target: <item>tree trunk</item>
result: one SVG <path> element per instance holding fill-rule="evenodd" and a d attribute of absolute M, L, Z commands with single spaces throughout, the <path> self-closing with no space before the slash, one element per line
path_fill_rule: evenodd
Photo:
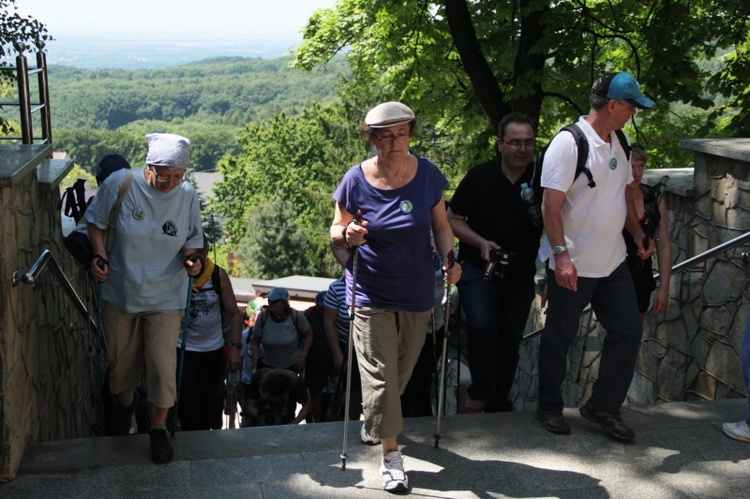
<path fill-rule="evenodd" d="M 504 94 L 487 61 L 478 42 L 466 0 L 445 0 L 445 11 L 452 37 L 462 61 L 463 67 L 470 79 L 476 96 L 495 128 L 504 115 L 512 111 L 524 112 L 538 122 L 543 98 L 542 79 L 546 58 L 546 54 L 531 54 L 530 49 L 543 37 L 544 29 L 541 21 L 543 13 L 550 8 L 546 6 L 540 10 L 531 12 L 521 18 L 520 35 L 517 54 L 514 62 L 513 81 L 530 81 L 532 91 L 510 104 L 503 100 Z M 532 0 L 520 0 L 520 10 L 525 12 Z"/>
<path fill-rule="evenodd" d="M 495 128 L 505 114 L 509 113 L 512 109 L 503 99 L 504 94 L 499 85 L 478 43 L 466 0 L 445 0 L 445 11 L 452 37 L 461 58 L 462 64 L 471 82 L 476 96 Z"/>
<path fill-rule="evenodd" d="M 547 3 L 542 9 L 530 12 L 521 18 L 521 29 L 518 49 L 514 63 L 514 81 L 529 81 L 531 86 L 531 92 L 525 93 L 513 105 L 514 110 L 526 113 L 538 124 L 539 117 L 544 96 L 542 84 L 547 54 L 539 53 L 531 53 L 531 48 L 544 37 L 544 27 L 541 21 L 543 14 L 550 9 Z M 521 12 L 525 12 L 532 0 L 521 0 L 520 5 Z"/>

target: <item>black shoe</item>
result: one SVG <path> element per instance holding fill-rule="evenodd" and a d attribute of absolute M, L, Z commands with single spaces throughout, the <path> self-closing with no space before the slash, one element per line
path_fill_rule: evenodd
<path fill-rule="evenodd" d="M 164 464 L 172 461 L 174 452 L 172 447 L 168 440 L 167 434 L 166 430 L 160 429 L 152 429 L 149 434 L 150 435 L 151 455 L 152 461 L 156 464 Z"/>
<path fill-rule="evenodd" d="M 636 436 L 633 430 L 623 423 L 619 412 L 615 413 L 609 413 L 597 410 L 588 402 L 580 408 L 580 413 L 585 419 L 598 424 L 610 434 L 615 439 L 621 441 L 632 441 Z"/>
<path fill-rule="evenodd" d="M 563 435 L 570 434 L 570 428 L 567 421 L 562 412 L 545 411 L 537 410 L 535 414 L 536 419 L 540 421 L 544 429 L 552 433 Z"/>
<path fill-rule="evenodd" d="M 132 417 L 139 399 L 137 392 L 134 392 L 133 397 L 133 401 L 129 407 L 120 407 L 117 401 L 114 402 L 115 406 L 111 414 L 112 420 L 109 426 L 110 429 L 108 435 L 118 436 L 125 435 L 129 435 L 132 425 Z"/>

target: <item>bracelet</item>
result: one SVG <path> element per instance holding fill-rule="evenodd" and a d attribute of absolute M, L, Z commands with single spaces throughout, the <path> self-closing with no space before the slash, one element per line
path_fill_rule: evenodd
<path fill-rule="evenodd" d="M 237 348 L 241 350 L 242 346 L 242 344 L 237 342 L 229 342 L 228 344 L 230 348 L 233 347 Z"/>

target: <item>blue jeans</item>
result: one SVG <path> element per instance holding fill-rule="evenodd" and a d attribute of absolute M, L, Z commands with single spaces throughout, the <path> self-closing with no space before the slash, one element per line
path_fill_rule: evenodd
<path fill-rule="evenodd" d="M 554 412 L 561 411 L 564 405 L 561 389 L 567 370 L 567 352 L 577 335 L 580 315 L 586 304 L 590 303 L 599 321 L 607 331 L 603 344 L 598 376 L 589 401 L 596 409 L 612 413 L 618 412 L 625 398 L 634 373 L 642 332 L 634 287 L 627 265 L 624 261 L 611 275 L 601 278 L 578 278 L 578 290 L 575 292 L 557 285 L 553 271 L 548 270 L 548 296 L 549 304 L 545 328 L 540 339 L 539 350 L 539 373 L 538 410 Z"/>
<path fill-rule="evenodd" d="M 512 408 L 508 398 L 514 379 L 519 359 L 519 348 L 534 296 L 534 284 L 533 280 L 519 286 L 483 278 L 483 269 L 466 261 L 462 266 L 462 276 L 457 285 L 461 307 L 466 318 L 468 362 L 472 380 L 467 392 L 470 399 L 487 402 L 487 411 L 508 410 Z"/>
<path fill-rule="evenodd" d="M 741 348 L 741 356 L 744 379 L 748 393 L 750 394 L 750 320 L 749 320 L 745 331 Z M 748 410 L 746 414 L 746 423 L 750 426 L 750 398 L 748 401 Z"/>

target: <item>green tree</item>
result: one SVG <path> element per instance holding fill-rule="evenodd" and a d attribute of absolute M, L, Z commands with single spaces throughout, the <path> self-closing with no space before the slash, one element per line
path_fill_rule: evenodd
<path fill-rule="evenodd" d="M 20 16 L 17 12 L 16 0 L 0 0 L 0 68 L 11 66 L 6 58 L 15 53 L 43 50 L 45 43 L 53 38 L 49 36 L 45 25 L 29 16 L 25 17 Z M 0 71 L 0 86 L 5 86 L 15 80 L 15 74 L 7 71 Z M 0 115 L 0 129 L 4 135 L 10 133 L 10 126 L 4 116 Z"/>
<path fill-rule="evenodd" d="M 350 118 L 341 106 L 322 106 L 315 103 L 296 116 L 279 115 L 256 123 L 251 123 L 241 131 L 239 139 L 242 149 L 239 154 L 225 157 L 218 165 L 223 180 L 214 187 L 215 199 L 213 205 L 226 221 L 225 231 L 229 234 L 229 243 L 235 248 L 246 235 L 248 230 L 266 230 L 261 226 L 251 229 L 246 222 L 268 199 L 278 198 L 291 206 L 290 217 L 285 220 L 287 226 L 304 230 L 308 241 L 304 261 L 299 265 L 308 269 L 312 275 L 333 276 L 339 272 L 328 248 L 328 231 L 333 215 L 333 192 L 344 173 L 351 165 L 367 156 L 367 151 L 356 129 L 357 120 Z M 283 253 L 287 248 L 280 246 L 274 251 Z"/>
<path fill-rule="evenodd" d="M 264 279 L 273 279 L 293 275 L 307 275 L 310 270 L 307 265 L 306 248 L 309 243 L 309 239 L 300 228 L 293 225 L 293 221 L 297 215 L 291 202 L 283 200 L 279 197 L 273 197 L 255 209 L 247 224 L 248 229 L 236 253 L 242 264 L 245 274 Z"/>
<path fill-rule="evenodd" d="M 697 132 L 681 125 L 683 121 L 692 126 L 714 103 L 715 95 L 706 95 L 706 85 L 728 100 L 709 125 L 701 128 L 703 134 L 749 133 L 747 85 L 734 85 L 742 75 L 747 76 L 750 3 L 733 0 L 703 0 L 671 2 L 660 0 L 604 0 L 560 2 L 525 0 L 498 2 L 491 0 L 446 0 L 442 2 L 393 2 L 385 0 L 340 0 L 335 8 L 319 10 L 311 17 L 304 32 L 304 40 L 294 54 L 294 66 L 310 70 L 345 49 L 354 74 L 343 83 L 341 96 L 364 112 L 374 101 L 401 100 L 412 106 L 424 122 L 435 125 L 428 137 L 440 151 L 452 152 L 463 171 L 487 153 L 497 123 L 508 111 L 519 110 L 539 119 L 541 137 L 549 137 L 557 127 L 587 110 L 590 84 L 604 71 L 627 70 L 635 75 L 658 104 L 645 119 L 670 124 L 667 131 L 653 128 L 630 129 L 634 138 L 646 137 L 651 147 L 665 152 L 664 160 L 678 155 L 676 140 Z M 713 75 L 701 63 L 725 49 L 730 49 Z M 726 132 L 721 129 L 723 114 L 737 112 Z M 680 103 L 683 114 L 678 116 L 669 103 Z"/>

